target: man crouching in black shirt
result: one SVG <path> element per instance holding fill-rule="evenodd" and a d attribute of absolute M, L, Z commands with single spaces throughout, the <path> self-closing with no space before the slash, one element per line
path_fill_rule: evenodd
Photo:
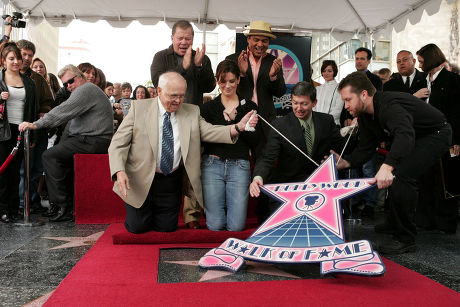
<path fill-rule="evenodd" d="M 360 140 L 354 151 L 339 162 L 336 168 L 341 169 L 359 166 L 368 161 L 376 149 L 380 141 L 391 139 L 392 145 L 382 165 L 371 183 L 377 184 L 379 189 L 389 188 L 389 202 L 390 212 L 384 223 L 375 226 L 375 232 L 394 234 L 393 240 L 386 242 L 379 242 L 377 248 L 380 252 L 388 254 L 396 254 L 416 251 L 415 240 L 416 233 L 415 216 L 415 209 L 418 198 L 417 179 L 432 166 L 439 161 L 442 155 L 447 151 L 451 141 L 452 130 L 445 117 L 441 112 L 412 95 L 399 92 L 377 92 L 366 76 L 360 73 L 352 73 L 342 80 L 338 87 L 345 105 L 345 109 L 354 117 L 358 117 L 358 122 L 360 130 Z"/>

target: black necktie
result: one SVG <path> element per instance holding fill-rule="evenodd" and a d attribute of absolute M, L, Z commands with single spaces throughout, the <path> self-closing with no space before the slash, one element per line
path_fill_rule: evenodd
<path fill-rule="evenodd" d="M 410 86 L 410 76 L 406 77 L 405 87 L 406 86 L 409 90 Z"/>
<path fill-rule="evenodd" d="M 174 157 L 174 140 L 173 131 L 170 119 L 170 113 L 165 111 L 165 116 L 163 124 L 162 145 L 161 159 L 160 164 L 160 168 L 164 175 L 168 175 L 171 171 L 173 167 Z"/>

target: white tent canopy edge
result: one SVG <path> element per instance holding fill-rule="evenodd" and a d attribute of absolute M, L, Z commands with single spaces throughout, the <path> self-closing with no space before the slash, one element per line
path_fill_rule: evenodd
<path fill-rule="evenodd" d="M 145 25 L 153 25 L 163 20 L 169 25 L 180 19 L 185 19 L 191 21 L 200 29 L 212 30 L 220 24 L 225 24 L 229 28 L 244 27 L 254 20 L 263 20 L 271 23 L 275 31 L 280 32 L 286 31 L 293 32 L 324 32 L 331 33 L 335 39 L 342 41 L 348 40 L 355 34 L 368 36 L 389 38 L 393 29 L 398 32 L 404 29 L 408 19 L 411 24 L 419 22 L 424 11 L 430 16 L 438 12 L 442 1 L 451 2 L 455 0 L 334 0 L 322 1 L 304 0 L 300 1 L 246 0 L 191 0 L 187 1 L 179 0 L 134 0 L 130 3 L 120 0 L 2 0 L 4 4 L 10 4 L 18 11 L 22 12 L 30 24 L 38 24 L 44 20 L 56 27 L 65 27 L 74 19 L 90 22 L 105 20 L 113 27 L 127 27 L 134 19 Z"/>

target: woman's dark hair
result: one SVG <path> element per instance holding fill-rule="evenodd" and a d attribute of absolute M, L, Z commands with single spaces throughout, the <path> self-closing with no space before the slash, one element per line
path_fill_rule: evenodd
<path fill-rule="evenodd" d="M 136 98 L 136 93 L 139 88 L 143 88 L 145 92 L 146 99 L 150 98 L 150 94 L 145 86 L 139 85 L 134 89 L 132 96 L 132 99 L 135 100 Z"/>
<path fill-rule="evenodd" d="M 113 86 L 113 83 L 109 81 L 107 81 L 106 84 L 105 88 L 112 86 Z"/>
<path fill-rule="evenodd" d="M 333 70 L 334 74 L 334 79 L 337 76 L 338 72 L 338 68 L 336 62 L 333 60 L 324 60 L 321 67 L 321 73 L 323 73 L 328 66 L 331 66 Z"/>
<path fill-rule="evenodd" d="M 95 79 L 99 81 L 98 82 L 96 85 L 104 91 L 106 87 L 106 79 L 105 75 L 101 69 L 97 68 L 95 68 L 96 75 L 99 77 Z"/>
<path fill-rule="evenodd" d="M 216 72 L 216 78 L 218 82 L 221 81 L 223 82 L 224 76 L 224 74 L 229 73 L 229 72 L 233 74 L 238 78 L 240 75 L 240 71 L 238 65 L 234 62 L 229 60 L 225 60 L 221 62 L 217 65 Z"/>
<path fill-rule="evenodd" d="M 436 45 L 432 43 L 424 46 L 416 52 L 416 54 L 423 58 L 423 63 L 422 67 L 423 71 L 428 73 L 428 72 L 446 62 L 446 59 L 443 53 L 440 48 Z"/>
<path fill-rule="evenodd" d="M 77 67 L 80 71 L 84 73 L 85 72 L 89 72 L 93 69 L 96 76 L 96 67 L 91 64 L 87 62 L 86 62 L 78 65 Z"/>
<path fill-rule="evenodd" d="M 13 52 L 18 59 L 22 60 L 22 58 L 20 50 L 14 42 L 7 42 L 9 43 L 5 43 L 1 48 L 1 53 L 0 51 L 1 57 L 1 64 L 3 64 L 8 54 L 8 53 Z"/>

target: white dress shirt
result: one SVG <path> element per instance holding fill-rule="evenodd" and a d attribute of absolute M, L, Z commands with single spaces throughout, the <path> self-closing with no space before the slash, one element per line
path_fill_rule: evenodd
<path fill-rule="evenodd" d="M 344 103 L 337 88 L 339 84 L 334 80 L 330 80 L 332 81 L 327 81 L 323 84 L 317 87 L 316 86 L 317 96 L 317 104 L 313 110 L 317 112 L 320 112 L 332 115 L 336 124 L 340 125 L 340 117 L 343 107 Z"/>
<path fill-rule="evenodd" d="M 174 142 L 174 159 L 172 172 L 176 170 L 179 167 L 181 158 L 181 150 L 179 136 L 179 131 L 177 119 L 174 112 L 170 114 L 170 119 L 173 130 Z M 163 172 L 160 170 L 161 160 L 162 146 L 163 124 L 164 120 L 166 111 L 161 102 L 159 96 L 158 98 L 158 148 L 157 157 L 156 172 L 161 173 Z"/>
<path fill-rule="evenodd" d="M 414 80 L 416 74 L 416 70 L 414 69 L 413 73 L 409 76 L 405 76 L 401 75 L 403 83 L 404 84 L 406 83 L 406 79 L 409 77 L 410 78 L 409 81 L 409 88 L 412 84 L 412 83 Z"/>

